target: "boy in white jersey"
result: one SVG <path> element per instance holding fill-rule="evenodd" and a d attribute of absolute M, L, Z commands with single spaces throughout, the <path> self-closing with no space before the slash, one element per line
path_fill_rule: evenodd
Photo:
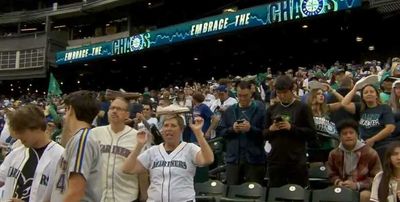
<path fill-rule="evenodd" d="M 95 117 L 98 113 L 100 105 L 96 98 L 96 94 L 89 91 L 77 91 L 68 95 L 64 101 L 66 108 L 66 113 L 64 119 L 64 125 L 61 143 L 67 142 L 62 158 L 58 164 L 56 175 L 56 179 L 51 197 L 51 202 L 73 202 L 78 201 L 99 202 L 101 198 L 102 190 L 100 185 L 102 184 L 101 172 L 102 166 L 100 147 L 91 133 L 90 125 Z"/>
<path fill-rule="evenodd" d="M 15 138 L 19 139 L 23 145 L 13 150 L 5 159 L 0 168 L 0 185 L 4 191 L 0 199 L 0 201 L 8 201 L 12 199 L 12 201 L 49 201 L 54 181 L 54 174 L 58 160 L 59 160 L 64 150 L 62 146 L 53 141 L 45 134 L 46 126 L 46 122 L 43 110 L 34 105 L 27 105 L 19 108 L 15 111 L 9 114 L 9 122 L 10 130 Z"/>

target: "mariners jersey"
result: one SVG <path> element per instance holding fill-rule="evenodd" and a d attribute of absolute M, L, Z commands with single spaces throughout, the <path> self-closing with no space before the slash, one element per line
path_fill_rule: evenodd
<path fill-rule="evenodd" d="M 106 126 L 97 127 L 92 130 L 92 134 L 100 145 L 103 161 L 102 177 L 103 179 L 103 188 L 102 201 L 110 202 L 129 201 L 137 200 L 139 191 L 138 178 L 136 174 L 126 174 L 122 172 L 122 166 L 129 155 L 136 145 L 136 139 L 137 131 L 131 127 L 127 126 L 121 131 L 117 133 L 113 132 L 110 125 Z"/>
<path fill-rule="evenodd" d="M 29 201 L 35 202 L 36 201 L 49 201 L 52 189 L 55 179 L 55 172 L 57 164 L 64 150 L 64 148 L 55 142 L 52 141 L 48 144 L 38 162 L 34 174 L 33 179 L 28 179 L 32 181 L 32 185 L 30 188 L 30 194 Z M 2 188 L 4 192 L 0 200 L 8 200 L 12 198 L 17 184 L 17 181 L 20 176 L 25 165 L 29 158 L 29 148 L 24 146 L 20 146 L 12 151 L 5 159 L 0 168 L 0 181 L 5 183 Z"/>
<path fill-rule="evenodd" d="M 85 196 L 81 201 L 94 202 L 99 202 L 101 198 L 102 190 L 100 185 L 102 184 L 101 176 L 102 162 L 100 151 L 100 147 L 94 138 L 89 128 L 82 128 L 69 140 L 65 148 L 65 150 L 57 166 L 56 176 L 56 180 L 53 187 L 53 191 L 51 197 L 51 202 L 62 202 L 68 187 L 68 181 L 71 173 L 81 174 L 86 179 Z"/>
<path fill-rule="evenodd" d="M 162 202 L 188 201 L 195 200 L 194 181 L 193 181 L 196 170 L 195 160 L 197 154 L 200 150 L 200 147 L 192 143 L 181 142 L 177 148 L 169 154 L 165 150 L 163 144 L 154 146 L 140 154 L 138 158 L 139 162 L 150 172 L 150 186 L 148 190 L 148 201 L 153 202 L 153 201 Z"/>

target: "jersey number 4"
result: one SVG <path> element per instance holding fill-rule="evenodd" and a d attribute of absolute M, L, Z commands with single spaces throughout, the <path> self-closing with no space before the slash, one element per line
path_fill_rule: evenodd
<path fill-rule="evenodd" d="M 65 188 L 65 174 L 61 174 L 58 181 L 57 180 L 56 189 L 60 190 L 61 193 L 63 193 Z"/>

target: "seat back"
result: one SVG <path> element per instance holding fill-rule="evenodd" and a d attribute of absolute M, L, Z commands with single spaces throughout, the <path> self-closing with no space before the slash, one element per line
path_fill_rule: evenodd
<path fill-rule="evenodd" d="M 310 165 L 310 167 L 308 171 L 310 180 L 311 179 L 315 179 L 328 180 L 328 174 L 326 166 L 322 164 L 323 165 Z"/>
<path fill-rule="evenodd" d="M 266 195 L 266 188 L 261 186 L 260 184 L 251 182 L 247 182 L 240 185 L 233 185 L 229 186 L 229 188 L 227 196 L 229 198 L 234 198 L 251 199 L 259 201 L 265 201 Z"/>
<path fill-rule="evenodd" d="M 358 202 L 359 200 L 359 192 L 351 190 L 351 189 L 343 187 L 331 186 L 321 190 L 314 190 L 312 194 L 312 202 Z"/>
<path fill-rule="evenodd" d="M 271 187 L 268 192 L 268 202 L 289 201 L 301 201 L 308 202 L 310 197 L 310 192 L 302 187 L 298 185 L 292 184 L 288 184 L 281 187 Z"/>
<path fill-rule="evenodd" d="M 201 183 L 196 183 L 194 186 L 196 194 L 196 196 L 224 196 L 226 195 L 227 187 L 226 185 L 219 181 L 215 180 L 209 180 L 209 181 Z"/>
<path fill-rule="evenodd" d="M 321 162 L 318 164 L 314 163 L 310 164 L 310 168 L 308 170 L 310 186 L 311 189 L 322 189 L 327 188 L 327 187 L 332 185 L 332 184 L 329 179 L 329 177 L 326 166 Z"/>

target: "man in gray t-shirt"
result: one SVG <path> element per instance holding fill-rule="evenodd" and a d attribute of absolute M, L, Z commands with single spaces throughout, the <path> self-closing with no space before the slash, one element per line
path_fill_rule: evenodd
<path fill-rule="evenodd" d="M 94 138 L 90 130 L 90 124 L 99 111 L 99 104 L 94 93 L 87 91 L 78 91 L 70 94 L 65 98 L 64 102 L 66 106 L 66 113 L 64 121 L 64 129 L 62 137 L 62 143 L 66 142 L 65 150 L 60 161 L 58 162 L 53 189 L 51 197 L 51 201 L 58 202 L 79 201 L 96 202 L 100 201 L 102 192 L 101 187 L 101 171 L 102 167 L 100 147 Z"/>

